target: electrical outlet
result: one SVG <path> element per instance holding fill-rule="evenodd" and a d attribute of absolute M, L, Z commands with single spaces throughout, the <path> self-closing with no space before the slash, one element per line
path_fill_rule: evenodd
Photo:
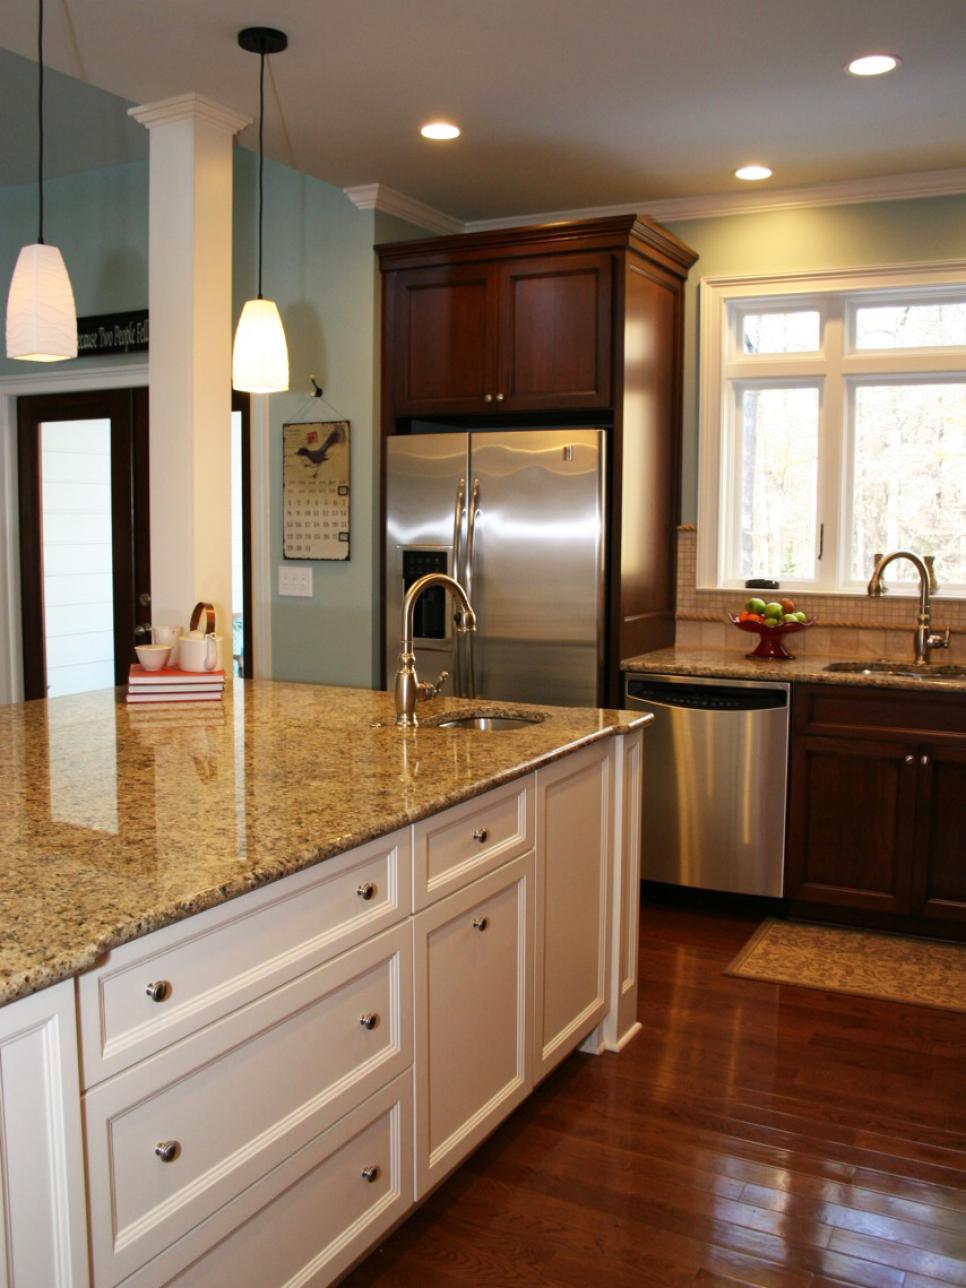
<path fill-rule="evenodd" d="M 311 567 L 306 567 L 283 565 L 278 567 L 278 595 L 285 596 L 312 597 L 313 593 L 313 571 Z"/>

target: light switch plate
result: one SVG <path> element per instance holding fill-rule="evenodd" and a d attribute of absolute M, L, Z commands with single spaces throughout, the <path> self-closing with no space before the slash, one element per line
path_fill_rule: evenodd
<path fill-rule="evenodd" d="M 311 597 L 313 593 L 313 571 L 311 567 L 291 566 L 283 565 L 278 567 L 278 595 L 283 596 Z"/>

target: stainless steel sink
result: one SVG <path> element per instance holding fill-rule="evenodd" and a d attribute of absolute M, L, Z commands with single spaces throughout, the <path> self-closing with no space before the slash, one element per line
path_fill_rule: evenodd
<path fill-rule="evenodd" d="M 447 718 L 434 722 L 431 727 L 443 729 L 469 729 L 479 731 L 506 731 L 518 729 L 541 722 L 545 717 L 537 715 L 470 715 Z"/>
<path fill-rule="evenodd" d="M 849 674 L 874 675 L 878 674 L 921 679 L 955 679 L 966 678 L 966 666 L 952 664 L 939 666 L 923 665 L 882 660 L 884 661 L 845 661 L 829 663 L 824 669 L 829 672 Z"/>

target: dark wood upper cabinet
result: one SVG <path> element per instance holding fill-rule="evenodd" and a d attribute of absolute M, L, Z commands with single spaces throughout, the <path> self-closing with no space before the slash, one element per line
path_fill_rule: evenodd
<path fill-rule="evenodd" d="M 608 610 L 605 701 L 620 703 L 619 659 L 674 642 L 674 528 L 679 519 L 681 402 L 684 283 L 697 254 L 644 216 L 628 216 L 510 229 L 379 246 L 383 279 L 382 418 L 384 436 L 408 432 L 414 419 L 461 427 L 596 424 L 607 429 L 608 508 L 606 517 Z"/>
<path fill-rule="evenodd" d="M 848 921 L 862 920 L 886 928 L 966 938 L 966 871 L 963 824 L 966 793 L 966 697 L 953 693 L 945 697 L 911 691 L 825 685 L 796 685 L 794 700 L 785 892 L 797 914 Z"/>

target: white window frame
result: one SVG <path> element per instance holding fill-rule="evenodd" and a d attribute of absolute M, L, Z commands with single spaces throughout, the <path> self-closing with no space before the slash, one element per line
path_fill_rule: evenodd
<path fill-rule="evenodd" d="M 947 261 L 772 275 L 704 278 L 699 287 L 699 424 L 696 588 L 717 590 L 743 587 L 743 581 L 724 576 L 732 550 L 734 520 L 721 498 L 733 496 L 737 443 L 734 389 L 768 379 L 819 386 L 820 445 L 817 509 L 825 556 L 818 564 L 816 580 L 797 583 L 783 582 L 788 588 L 827 594 L 865 594 L 865 583 L 849 578 L 845 555 L 852 503 L 847 424 L 856 384 L 875 379 L 927 378 L 931 374 L 966 378 L 966 348 L 854 349 L 854 319 L 857 305 L 916 302 L 917 289 L 922 289 L 922 303 L 935 301 L 938 287 L 960 296 L 966 284 L 966 260 Z M 740 352 L 740 318 L 745 311 L 787 311 L 797 308 L 819 308 L 821 349 L 809 353 L 747 355 Z"/>

